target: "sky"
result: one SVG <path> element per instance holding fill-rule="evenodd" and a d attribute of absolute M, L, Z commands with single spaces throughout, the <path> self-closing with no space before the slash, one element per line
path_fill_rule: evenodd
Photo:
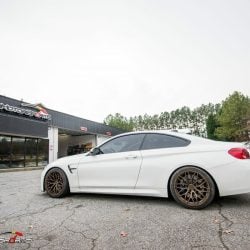
<path fill-rule="evenodd" d="M 107 115 L 119 113 L 127 117 L 146 114 L 157 114 L 186 106 L 193 108 L 209 103 L 219 103 L 235 91 L 239 91 L 245 95 L 250 95 L 250 0 L 211 0 L 207 1 L 193 0 L 146 0 L 104 0 L 34 0 L 26 1 L 0 0 L 0 94 L 31 103 L 42 103 L 49 108 L 95 121 L 102 122 Z"/>

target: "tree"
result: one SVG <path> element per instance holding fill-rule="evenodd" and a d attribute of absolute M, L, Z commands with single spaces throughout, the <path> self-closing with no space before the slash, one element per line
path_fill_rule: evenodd
<path fill-rule="evenodd" d="M 217 139 L 217 136 L 215 134 L 216 128 L 218 127 L 218 123 L 216 119 L 216 115 L 214 114 L 210 114 L 207 119 L 206 121 L 206 125 L 207 137 L 210 139 L 215 139 L 213 140 Z"/>
<path fill-rule="evenodd" d="M 215 134 L 220 140 L 237 141 L 243 141 L 249 139 L 248 134 L 248 129 L 247 125 L 250 120 L 250 98 L 236 91 L 231 95 L 222 103 L 222 107 L 219 115 L 218 116 L 218 123 L 219 127 L 215 129 Z"/>
<path fill-rule="evenodd" d="M 250 134 L 250 100 L 248 96 L 245 96 L 238 92 L 235 92 L 227 98 L 222 104 L 215 104 L 210 103 L 206 105 L 202 104 L 201 106 L 192 110 L 185 106 L 179 109 L 174 110 L 170 112 L 165 111 L 160 114 L 150 115 L 146 114 L 133 117 L 127 118 L 118 113 L 114 115 L 109 115 L 104 121 L 105 124 L 119 128 L 125 131 L 139 130 L 160 129 L 190 129 L 192 134 L 213 139 L 233 141 L 238 140 L 249 140 L 248 134 Z"/>
<path fill-rule="evenodd" d="M 111 114 L 106 117 L 104 121 L 104 124 L 117 128 L 121 129 L 125 131 L 132 131 L 134 127 L 133 119 L 129 119 L 129 120 L 125 117 L 118 113 L 114 114 L 116 115 L 111 115 Z"/>

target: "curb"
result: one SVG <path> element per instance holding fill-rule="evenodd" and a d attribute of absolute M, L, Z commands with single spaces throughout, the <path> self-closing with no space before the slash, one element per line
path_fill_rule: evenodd
<path fill-rule="evenodd" d="M 29 167 L 25 168 L 14 168 L 4 169 L 0 169 L 0 173 L 15 172 L 25 171 L 40 170 L 45 168 L 43 167 Z"/>

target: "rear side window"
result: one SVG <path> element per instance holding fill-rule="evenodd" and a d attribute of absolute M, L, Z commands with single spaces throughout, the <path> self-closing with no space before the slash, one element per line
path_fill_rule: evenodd
<path fill-rule="evenodd" d="M 147 134 L 144 140 L 144 142 L 142 146 L 142 150 L 164 148 L 183 147 L 184 147 L 190 144 L 190 141 L 185 139 L 173 136 L 161 134 Z"/>

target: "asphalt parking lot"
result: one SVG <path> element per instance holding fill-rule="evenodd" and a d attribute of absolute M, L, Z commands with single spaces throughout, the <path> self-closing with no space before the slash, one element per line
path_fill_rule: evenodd
<path fill-rule="evenodd" d="M 140 197 L 82 194 L 75 194 L 62 199 L 53 199 L 40 192 L 40 176 L 41 170 L 33 171 L 0 173 L 0 233 L 8 232 L 13 230 L 21 232 L 25 235 L 16 239 L 31 239 L 31 241 L 11 244 L 2 242 L 12 236 L 8 234 L 0 235 L 0 249 L 110 249 L 229 249 L 250 249 L 250 194 L 234 196 L 220 199 L 204 210 L 196 211 L 185 209 L 179 206 L 171 199 Z"/>

